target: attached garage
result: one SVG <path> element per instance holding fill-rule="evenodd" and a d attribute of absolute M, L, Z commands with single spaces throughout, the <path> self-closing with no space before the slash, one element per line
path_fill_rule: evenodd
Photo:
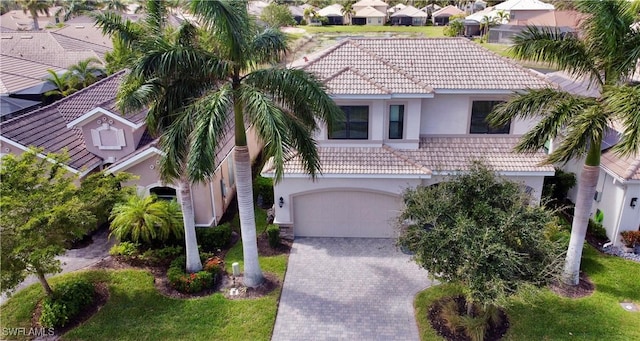
<path fill-rule="evenodd" d="M 293 232 L 296 237 L 350 237 L 373 238 L 391 238 L 396 236 L 394 223 L 401 207 L 401 196 L 380 192 L 349 190 L 341 189 L 306 193 L 295 196 L 292 200 L 293 216 Z"/>

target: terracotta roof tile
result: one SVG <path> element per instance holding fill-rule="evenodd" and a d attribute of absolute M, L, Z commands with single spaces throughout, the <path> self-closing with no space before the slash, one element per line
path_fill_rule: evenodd
<path fill-rule="evenodd" d="M 361 38 L 345 40 L 315 56 L 308 62 L 298 61 L 293 64 L 316 74 L 323 80 L 329 79 L 348 67 L 395 93 L 430 93 L 431 89 L 454 90 L 517 90 L 548 87 L 553 85 L 542 76 L 524 68 L 509 60 L 501 57 L 464 38 Z M 328 86 L 332 94 L 351 94 L 358 91 L 360 84 L 341 83 Z"/>
<path fill-rule="evenodd" d="M 620 157 L 614 154 L 611 149 L 602 153 L 601 166 L 611 171 L 624 180 L 640 180 L 640 155 L 625 157 Z"/>

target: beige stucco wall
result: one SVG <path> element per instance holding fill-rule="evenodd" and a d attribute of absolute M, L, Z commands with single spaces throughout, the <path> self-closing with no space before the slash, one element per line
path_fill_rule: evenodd
<path fill-rule="evenodd" d="M 553 10 L 511 10 L 510 13 L 510 19 L 513 20 L 527 20 L 527 19 L 535 17 L 543 13 L 548 12 Z"/>
<path fill-rule="evenodd" d="M 134 137 L 133 128 L 119 121 L 104 115 L 96 115 L 92 120 L 85 122 L 81 129 L 83 135 L 85 140 L 85 145 L 90 152 L 99 156 L 109 163 L 114 163 L 119 160 L 134 152 L 139 140 L 140 133 L 137 133 Z M 118 149 L 100 149 L 99 146 L 95 146 L 92 137 L 92 130 L 102 127 L 100 126 L 111 127 L 115 129 L 121 130 L 124 135 L 124 139 L 125 145 Z M 102 123 L 96 122 L 99 118 Z"/>

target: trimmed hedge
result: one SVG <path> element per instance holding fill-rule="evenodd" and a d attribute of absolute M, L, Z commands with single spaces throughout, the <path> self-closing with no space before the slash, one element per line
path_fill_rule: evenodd
<path fill-rule="evenodd" d="M 167 277 L 172 287 L 178 291 L 184 293 L 196 293 L 206 289 L 211 288 L 215 285 L 218 275 L 222 270 L 222 261 L 216 257 L 209 258 L 204 263 L 203 270 L 198 272 L 189 274 L 185 272 L 186 256 L 179 256 L 171 264 L 167 272 Z"/>
<path fill-rule="evenodd" d="M 259 203 L 262 208 L 267 208 L 271 207 L 274 203 L 274 196 L 273 183 L 272 179 L 259 176 L 257 176 L 254 181 L 253 186 L 254 195 L 254 199 L 257 203 L 259 197 L 261 197 L 263 202 Z"/>
<path fill-rule="evenodd" d="M 280 242 L 280 231 L 279 226 L 271 224 L 267 226 L 266 231 L 268 239 L 269 244 L 271 248 L 275 248 L 279 246 Z"/>
<path fill-rule="evenodd" d="M 85 280 L 75 279 L 60 284 L 54 289 L 54 293 L 52 297 L 47 297 L 43 300 L 42 307 L 42 312 L 39 320 L 42 326 L 46 328 L 55 328 L 64 327 L 69 321 L 75 317 L 86 307 L 93 303 L 95 291 L 93 284 Z"/>
<path fill-rule="evenodd" d="M 196 229 L 196 234 L 197 240 L 201 250 L 207 252 L 214 252 L 218 249 L 224 248 L 230 241 L 232 234 L 232 230 L 231 226 L 227 223 L 220 225 L 216 227 L 204 228 L 200 228 Z"/>

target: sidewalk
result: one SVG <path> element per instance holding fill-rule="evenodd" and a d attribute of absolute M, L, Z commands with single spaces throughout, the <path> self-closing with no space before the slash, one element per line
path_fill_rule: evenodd
<path fill-rule="evenodd" d="M 62 272 L 60 274 L 74 271 L 85 268 L 97 263 L 101 260 L 109 256 L 108 252 L 112 245 L 116 244 L 116 238 L 108 239 L 109 230 L 105 228 L 97 232 L 93 237 L 93 242 L 89 245 L 83 248 L 78 249 L 68 250 L 61 256 L 57 257 L 62 263 Z M 14 291 L 14 294 L 26 287 L 38 281 L 36 277 L 32 275 L 26 278 Z M 5 293 L 0 296 L 0 304 L 4 304 L 8 298 Z M 47 275 L 47 277 L 58 275 L 58 274 Z"/>

